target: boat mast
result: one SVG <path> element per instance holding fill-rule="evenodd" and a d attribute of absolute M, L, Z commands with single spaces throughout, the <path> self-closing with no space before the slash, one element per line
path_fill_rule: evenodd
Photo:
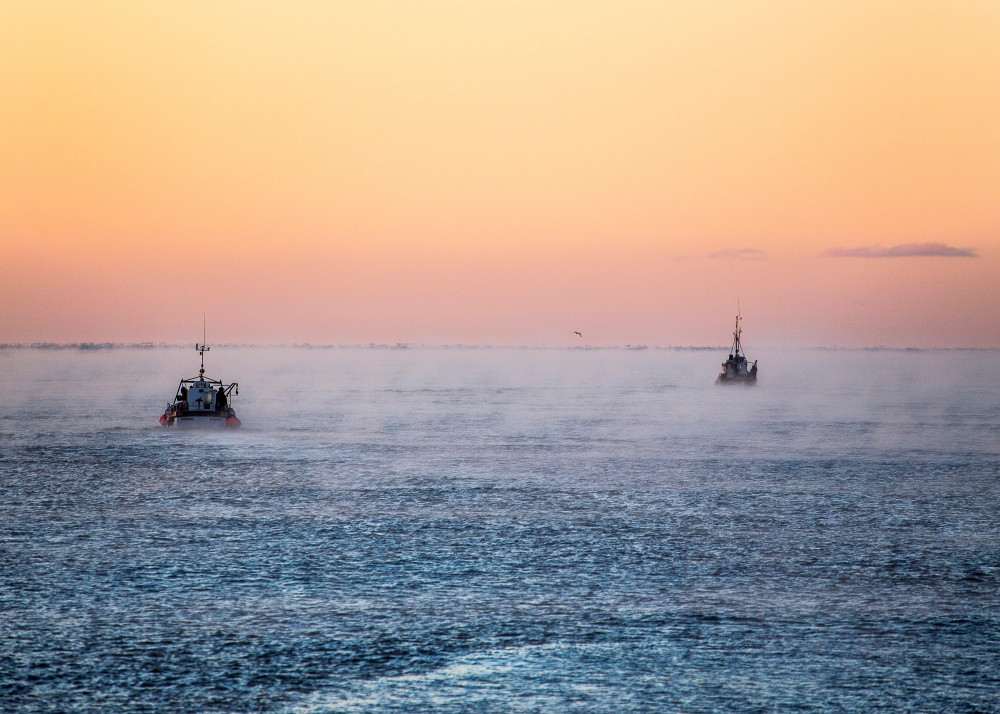
<path fill-rule="evenodd" d="M 200 352 L 201 360 L 201 367 L 199 371 L 200 378 L 203 378 L 204 372 L 204 354 L 206 351 L 210 351 L 210 347 L 205 345 L 206 335 L 206 324 L 205 315 L 203 312 L 203 341 L 200 345 L 196 342 L 196 351 Z"/>
<path fill-rule="evenodd" d="M 736 320 L 735 339 L 735 343 L 736 347 L 734 355 L 739 358 L 740 346 L 740 333 L 739 322 L 741 315 L 741 308 L 740 299 L 738 295 L 738 306 Z"/>
<path fill-rule="evenodd" d="M 740 352 L 740 330 L 739 323 L 740 317 L 739 313 L 736 317 L 736 321 L 734 331 L 734 349 L 733 354 L 734 358 L 739 356 Z"/>

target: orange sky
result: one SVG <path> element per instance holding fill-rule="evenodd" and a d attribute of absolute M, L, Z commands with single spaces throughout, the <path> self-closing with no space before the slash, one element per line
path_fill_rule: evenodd
<path fill-rule="evenodd" d="M 194 341 L 207 312 L 212 341 L 226 342 L 573 344 L 571 331 L 582 330 L 590 344 L 725 344 L 738 298 L 744 309 L 747 342 L 774 345 L 1000 346 L 1000 2 L 977 2 L 695 2 L 569 1 L 147 2 L 11 2 L 0 5 L 0 342 Z M 867 249 L 865 258 L 833 255 L 847 249 Z"/>

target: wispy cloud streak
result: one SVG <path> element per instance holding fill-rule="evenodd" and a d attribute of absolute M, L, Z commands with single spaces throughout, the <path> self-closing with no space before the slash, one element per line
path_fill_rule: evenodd
<path fill-rule="evenodd" d="M 887 247 L 881 245 L 852 248 L 831 248 L 823 252 L 821 256 L 840 258 L 848 257 L 865 258 L 933 257 L 978 257 L 977 253 L 972 249 L 954 247 L 938 242 L 927 242 L 925 243 L 910 243 Z"/>
<path fill-rule="evenodd" d="M 743 248 L 741 249 L 723 250 L 708 255 L 708 259 L 752 260 L 764 260 L 767 254 L 761 250 L 753 248 Z"/>

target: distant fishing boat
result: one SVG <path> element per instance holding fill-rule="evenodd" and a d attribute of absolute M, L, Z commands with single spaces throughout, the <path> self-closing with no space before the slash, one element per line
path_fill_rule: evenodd
<path fill-rule="evenodd" d="M 748 361 L 742 351 L 740 321 L 742 316 L 738 313 L 736 317 L 736 323 L 733 335 L 733 345 L 727 360 L 722 365 L 723 370 L 716 379 L 716 384 L 743 384 L 749 386 L 755 385 L 757 380 L 757 360 L 748 369 Z"/>
<path fill-rule="evenodd" d="M 159 418 L 159 423 L 165 427 L 222 429 L 240 427 L 241 423 L 231 405 L 233 396 L 238 394 L 238 383 L 225 384 L 222 381 L 205 377 L 204 353 L 211 348 L 203 344 L 196 344 L 196 349 L 201 357 L 201 366 L 198 376 L 180 380 L 173 402 L 168 404 L 164 412 Z"/>

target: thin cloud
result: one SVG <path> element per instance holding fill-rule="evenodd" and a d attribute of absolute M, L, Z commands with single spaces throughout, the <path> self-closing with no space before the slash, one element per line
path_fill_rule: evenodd
<path fill-rule="evenodd" d="M 910 243 L 887 247 L 879 245 L 854 248 L 831 248 L 820 254 L 826 257 L 892 258 L 908 257 L 979 257 L 973 249 L 957 248 L 938 242 L 927 242 L 925 243 Z"/>
<path fill-rule="evenodd" d="M 751 248 L 742 248 L 744 249 L 723 250 L 708 255 L 708 259 L 750 260 L 764 260 L 767 254 L 762 250 Z"/>

